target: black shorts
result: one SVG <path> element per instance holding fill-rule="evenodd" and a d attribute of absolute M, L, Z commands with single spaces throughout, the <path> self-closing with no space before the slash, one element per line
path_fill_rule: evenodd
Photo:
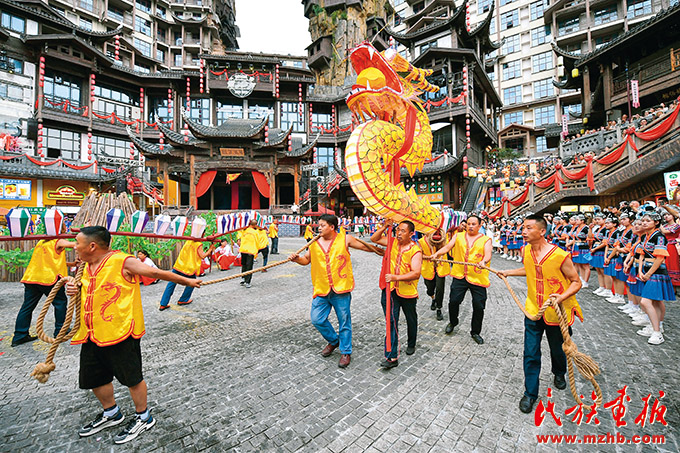
<path fill-rule="evenodd" d="M 129 337 L 120 343 L 110 346 L 101 347 L 90 341 L 82 344 L 80 358 L 79 385 L 80 389 L 93 389 L 111 383 L 114 377 L 122 384 L 129 387 L 139 384 L 143 379 L 140 340 Z"/>

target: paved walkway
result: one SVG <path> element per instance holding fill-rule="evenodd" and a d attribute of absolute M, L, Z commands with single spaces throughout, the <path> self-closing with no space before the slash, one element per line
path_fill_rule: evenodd
<path fill-rule="evenodd" d="M 486 342 L 479 347 L 468 334 L 471 311 L 470 297 L 462 304 L 462 328 L 449 337 L 443 334 L 446 321 L 437 321 L 421 282 L 418 347 L 414 356 L 401 355 L 399 367 L 386 372 L 379 370 L 384 324 L 377 285 L 380 258 L 359 251 L 352 253 L 356 282 L 352 305 L 354 335 L 352 363 L 345 371 L 337 368 L 338 352 L 325 359 L 318 354 L 325 344 L 308 319 L 312 291 L 308 268 L 289 263 L 253 277 L 253 288 L 245 289 L 234 280 L 196 290 L 192 305 L 178 308 L 179 287 L 170 310 L 156 310 L 164 284 L 142 288 L 147 332 L 142 342 L 145 376 L 149 386 L 149 403 L 158 422 L 154 428 L 126 446 L 112 446 L 113 429 L 86 439 L 78 439 L 77 429 L 101 410 L 93 394 L 77 389 L 78 347 L 62 347 L 56 357 L 57 368 L 45 386 L 28 377 L 35 364 L 43 360 L 48 345 L 39 341 L 12 349 L 10 345 L 14 321 L 24 295 L 20 283 L 0 283 L 0 366 L 3 384 L 0 390 L 0 452 L 35 451 L 225 451 L 396 452 L 659 451 L 679 452 L 680 376 L 678 366 L 680 311 L 675 303 L 668 306 L 665 344 L 651 347 L 612 305 L 584 290 L 578 295 L 587 321 L 574 327 L 574 338 L 580 350 L 592 356 L 603 370 L 599 380 L 607 402 L 616 399 L 617 391 L 627 385 L 627 426 L 617 429 L 610 410 L 599 410 L 600 425 L 575 424 L 564 412 L 575 404 L 568 391 L 554 391 L 552 400 L 564 426 L 557 427 L 550 414 L 538 428 L 532 415 L 521 414 L 517 406 L 523 392 L 522 352 L 523 318 L 500 279 L 493 279 L 482 334 Z M 568 435 L 605 437 L 607 433 L 626 435 L 665 435 L 665 445 L 572 445 L 540 444 L 537 435 Z M 633 421 L 643 408 L 642 397 L 652 394 L 651 404 L 660 391 L 665 391 L 666 427 L 658 422 L 641 427 Z M 540 391 L 543 400 L 552 381 L 546 341 Z M 115 384 L 118 403 L 127 414 L 134 410 L 127 389 Z M 281 239 L 280 260 L 303 243 L 301 239 Z M 506 269 L 518 265 L 495 257 L 491 266 Z M 517 293 L 526 294 L 523 279 L 511 280 Z M 579 379 L 579 391 L 588 395 L 591 389 Z M 205 281 L 233 273 L 215 271 Z"/>

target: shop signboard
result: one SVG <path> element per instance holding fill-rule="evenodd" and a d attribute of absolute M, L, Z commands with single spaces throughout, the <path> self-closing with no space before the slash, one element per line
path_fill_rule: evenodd
<path fill-rule="evenodd" d="M 31 187 L 32 181 L 28 180 L 8 179 L 0 179 L 0 200 L 31 200 Z"/>
<path fill-rule="evenodd" d="M 680 181 L 680 171 L 670 172 L 664 173 L 664 180 L 667 200 L 672 200 L 674 192 L 679 185 Z"/>

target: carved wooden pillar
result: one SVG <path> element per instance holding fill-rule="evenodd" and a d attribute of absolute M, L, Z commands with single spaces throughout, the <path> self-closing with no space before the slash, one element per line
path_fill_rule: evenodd
<path fill-rule="evenodd" d="M 197 203 L 196 190 L 195 183 L 196 185 L 195 170 L 195 157 L 192 153 L 190 156 L 190 164 L 189 179 L 190 177 L 189 186 L 189 201 L 192 206 L 197 210 Z"/>
<path fill-rule="evenodd" d="M 163 197 L 164 203 L 165 205 L 169 205 L 170 194 L 169 193 L 169 180 L 168 165 L 167 161 L 162 163 L 163 173 Z"/>
<path fill-rule="evenodd" d="M 300 200 L 299 179 L 299 164 L 296 163 L 294 167 L 294 174 L 293 172 L 294 180 L 294 203 L 298 205 L 300 204 Z"/>
<path fill-rule="evenodd" d="M 274 170 L 267 173 L 267 177 L 269 181 L 270 188 L 269 195 L 269 202 L 270 210 L 273 205 L 278 205 L 276 197 L 276 176 Z"/>

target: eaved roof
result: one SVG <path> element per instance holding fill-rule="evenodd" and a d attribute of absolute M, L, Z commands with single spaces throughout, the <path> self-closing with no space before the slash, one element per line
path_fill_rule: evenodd
<path fill-rule="evenodd" d="M 203 125 L 188 117 L 184 108 L 182 111 L 182 117 L 195 137 L 200 139 L 215 138 L 251 138 L 263 131 L 265 126 L 269 120 L 268 116 L 258 119 L 245 119 L 227 118 L 218 126 Z"/>
<path fill-rule="evenodd" d="M 169 155 L 174 149 L 172 145 L 165 144 L 162 151 L 159 145 L 148 142 L 143 140 L 136 136 L 132 133 L 132 129 L 128 126 L 126 128 L 128 135 L 135 146 L 142 154 L 165 155 Z"/>
<path fill-rule="evenodd" d="M 160 132 L 164 134 L 165 138 L 170 142 L 176 145 L 183 146 L 197 146 L 206 144 L 207 142 L 203 140 L 199 140 L 191 134 L 187 135 L 189 141 L 185 141 L 185 135 L 177 132 L 169 128 L 160 121 L 156 122 L 158 128 Z"/>

